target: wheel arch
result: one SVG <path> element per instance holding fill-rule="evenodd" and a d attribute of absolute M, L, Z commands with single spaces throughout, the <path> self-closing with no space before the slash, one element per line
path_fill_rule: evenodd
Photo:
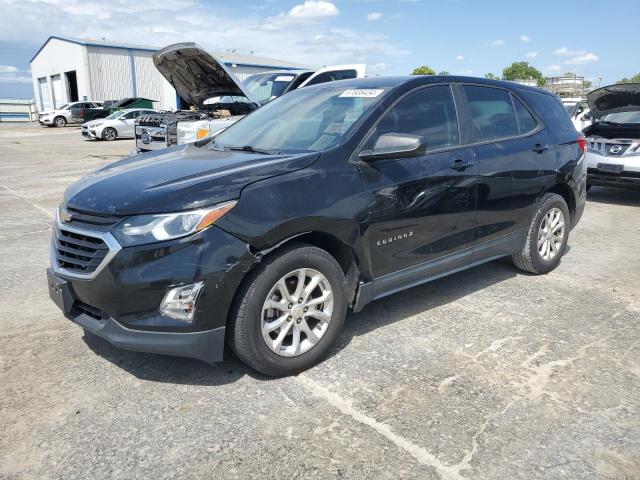
<path fill-rule="evenodd" d="M 312 230 L 296 234 L 288 237 L 278 243 L 274 247 L 258 253 L 259 256 L 276 255 L 285 247 L 297 243 L 315 246 L 329 253 L 339 264 L 342 269 L 345 276 L 349 306 L 353 303 L 360 275 L 359 261 L 355 250 L 337 237 L 329 233 L 325 232 Z"/>
<path fill-rule="evenodd" d="M 577 204 L 574 192 L 568 184 L 564 182 L 562 182 L 555 185 L 546 191 L 549 193 L 554 193 L 560 195 L 565 201 L 568 207 L 571 218 L 571 224 L 573 225 L 574 220 L 576 212 L 576 204 Z"/>

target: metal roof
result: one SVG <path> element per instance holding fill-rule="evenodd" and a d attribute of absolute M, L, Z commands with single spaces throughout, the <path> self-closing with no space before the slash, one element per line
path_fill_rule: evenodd
<path fill-rule="evenodd" d="M 308 68 L 310 66 L 281 60 L 251 55 L 247 55 L 230 52 L 210 52 L 215 56 L 221 59 L 228 64 L 237 64 L 249 66 L 255 66 L 271 68 Z M 28 63 L 31 63 L 52 39 L 56 39 L 84 46 L 90 46 L 111 48 L 154 52 L 161 49 L 162 47 L 106 41 L 107 40 L 79 39 L 70 37 L 50 36 L 37 51 Z"/>

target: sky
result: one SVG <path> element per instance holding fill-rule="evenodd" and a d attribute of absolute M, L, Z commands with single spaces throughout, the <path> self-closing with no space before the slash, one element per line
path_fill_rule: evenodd
<path fill-rule="evenodd" d="M 640 28 L 627 28 L 640 18 L 640 0 L 593 1 L 589 0 L 542 0 L 524 2 L 495 0 L 165 0 L 153 2 L 129 0 L 0 0 L 0 98 L 30 98 L 34 95 L 28 61 L 50 35 L 135 43 L 161 47 L 175 42 L 194 41 L 211 51 L 235 50 L 240 53 L 283 59 L 316 67 L 349 63 L 366 63 L 369 75 L 404 75 L 421 65 L 459 75 L 482 76 L 488 72 L 500 75 L 503 68 L 515 61 L 527 61 L 547 75 L 557 75 L 570 71 L 587 77 L 597 87 L 640 72 Z"/>

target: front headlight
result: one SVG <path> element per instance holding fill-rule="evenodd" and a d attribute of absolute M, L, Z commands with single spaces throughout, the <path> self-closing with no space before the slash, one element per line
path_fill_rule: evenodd
<path fill-rule="evenodd" d="M 209 121 L 207 120 L 201 120 L 199 121 L 179 122 L 177 126 L 177 143 L 180 144 L 192 143 L 210 136 Z"/>
<path fill-rule="evenodd" d="M 130 217 L 119 224 L 113 232 L 114 235 L 124 247 L 158 242 L 183 237 L 203 230 L 213 224 L 232 209 L 238 201 L 230 201 L 207 208 L 182 212 L 163 214 L 142 215 Z"/>

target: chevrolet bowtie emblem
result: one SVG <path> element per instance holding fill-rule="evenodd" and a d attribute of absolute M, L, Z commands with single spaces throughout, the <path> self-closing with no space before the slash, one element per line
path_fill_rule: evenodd
<path fill-rule="evenodd" d="M 61 221 L 64 222 L 69 222 L 72 220 L 73 214 L 71 213 L 67 210 L 63 208 L 63 209 L 60 210 L 59 215 Z"/>

